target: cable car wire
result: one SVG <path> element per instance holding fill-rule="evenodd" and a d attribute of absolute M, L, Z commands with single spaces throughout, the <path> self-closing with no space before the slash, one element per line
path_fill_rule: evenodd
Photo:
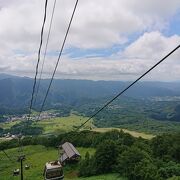
<path fill-rule="evenodd" d="M 39 65 L 41 53 L 41 51 L 43 40 L 44 28 L 46 20 L 47 8 L 48 0 L 45 0 L 45 9 L 43 21 L 42 28 L 41 28 L 40 43 L 38 53 L 38 58 L 36 66 L 36 70 L 34 80 L 32 93 L 31 98 L 29 110 L 29 113 L 27 119 L 28 120 L 30 119 L 30 115 L 31 115 L 32 108 L 34 97 L 35 90 L 36 86 L 37 77 L 38 73 Z"/>
<path fill-rule="evenodd" d="M 116 99 L 124 93 L 136 83 L 151 71 L 157 66 L 161 63 L 172 54 L 177 50 L 180 48 L 180 45 L 179 45 L 175 48 L 164 57 L 158 62 L 154 65 L 148 70 L 138 78 L 134 81 L 128 86 L 119 93 L 113 98 L 109 101 L 102 107 L 90 117 L 76 129 L 77 131 L 84 126 L 84 125 L 98 114 L 105 108 L 110 104 Z"/>
<path fill-rule="evenodd" d="M 74 16 L 74 15 L 76 11 L 76 10 L 79 0 L 76 0 L 76 1 L 71 17 L 68 25 L 67 30 L 65 34 L 64 38 L 59 54 L 58 59 L 56 63 L 55 68 L 52 75 L 49 85 L 44 98 L 39 114 L 38 119 L 39 120 L 41 113 L 42 112 L 47 98 L 52 84 L 57 68 L 62 55 L 63 50 L 65 45 L 65 43 L 67 39 L 69 32 Z"/>
<path fill-rule="evenodd" d="M 4 151 L 6 150 L 2 150 L 2 151 L 9 160 L 13 163 L 14 163 L 14 160 Z"/>
<path fill-rule="evenodd" d="M 47 10 L 48 0 L 45 0 L 44 13 L 43 22 L 40 35 L 40 43 L 38 51 L 38 58 L 36 66 L 36 70 L 34 79 L 33 88 L 31 96 L 29 111 L 27 118 L 27 121 L 31 120 L 30 119 L 33 103 L 34 97 L 36 86 L 37 77 L 38 73 L 39 66 L 41 54 L 41 52 L 43 41 L 43 37 L 45 24 L 46 20 Z M 20 141 L 21 141 L 19 137 L 19 159 L 21 159 L 21 163 L 22 163 L 22 159 L 24 155 L 23 154 L 23 145 L 21 145 Z M 22 178 L 21 179 L 23 178 L 23 171 L 21 174 Z M 20 134 L 22 134 L 22 130 L 24 129 L 21 129 Z M 22 172 L 22 169 L 21 170 Z"/>
<path fill-rule="evenodd" d="M 40 84 L 42 78 L 42 74 L 44 67 L 44 65 L 46 57 L 48 45 L 51 32 L 52 24 L 54 16 L 55 9 L 56 5 L 56 0 L 54 0 L 53 9 L 52 11 L 50 23 L 48 33 L 47 39 L 45 47 L 45 52 L 44 53 L 43 60 L 41 68 L 40 75 L 38 81 L 37 87 L 36 94 L 34 101 L 34 106 L 36 104 L 37 98 L 39 92 Z"/>

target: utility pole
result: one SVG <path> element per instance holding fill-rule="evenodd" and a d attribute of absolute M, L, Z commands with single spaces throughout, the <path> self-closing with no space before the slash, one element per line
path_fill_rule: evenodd
<path fill-rule="evenodd" d="M 19 145 L 19 152 L 20 154 L 18 158 L 18 162 L 20 162 L 20 176 L 21 178 L 19 179 L 23 180 L 23 160 L 25 160 L 25 155 L 23 155 L 23 150 L 21 144 L 21 140 L 22 136 L 21 132 L 18 137 Z"/>
<path fill-rule="evenodd" d="M 23 158 L 21 156 L 20 160 L 21 164 L 21 180 L 23 180 Z"/>
<path fill-rule="evenodd" d="M 20 161 L 20 170 L 21 176 L 21 180 L 23 180 L 23 160 L 25 159 L 25 155 L 21 155 L 20 157 L 19 155 L 18 161 Z"/>

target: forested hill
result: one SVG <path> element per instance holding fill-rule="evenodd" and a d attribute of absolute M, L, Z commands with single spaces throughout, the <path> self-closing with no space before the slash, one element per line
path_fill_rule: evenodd
<path fill-rule="evenodd" d="M 92 99 L 96 98 L 109 97 L 117 93 L 127 86 L 131 82 L 103 81 L 77 80 L 59 80 L 55 79 L 48 99 L 49 102 L 54 103 L 64 103 L 62 102 L 71 103 L 81 100 L 85 98 L 88 99 L 88 98 Z M 0 105 L 6 107 L 6 106 L 11 107 L 22 107 L 26 106 L 29 102 L 30 96 L 31 95 L 33 79 L 24 77 L 20 77 L 3 74 L 0 74 Z M 167 96 L 180 96 L 180 82 L 140 82 L 129 90 L 126 94 L 126 96 L 137 98 L 162 97 Z M 47 80 L 42 80 L 41 85 L 39 98 L 38 100 L 42 99 L 47 87 L 49 80 L 45 79 Z"/>
<path fill-rule="evenodd" d="M 154 133 L 167 131 L 169 132 L 178 131 L 180 127 L 180 116 L 180 82 L 140 82 L 126 92 L 126 94 L 119 98 L 94 118 L 94 125 L 97 127 L 118 127 Z M 45 105 L 44 110 L 48 110 L 52 109 L 60 111 L 63 114 L 67 115 L 74 111 L 84 116 L 89 117 L 103 105 L 130 83 L 131 82 L 103 81 L 77 80 L 61 80 L 55 79 Z M 4 75 L 0 75 L 0 113 L 1 121 L 4 121 L 6 115 L 13 115 L 26 114 L 28 109 L 27 108 L 29 104 L 32 91 L 33 79 L 25 77 L 12 76 L 3 74 Z M 48 78 L 41 81 L 40 91 L 35 105 L 33 105 L 33 110 L 38 111 L 40 107 L 49 82 Z"/>

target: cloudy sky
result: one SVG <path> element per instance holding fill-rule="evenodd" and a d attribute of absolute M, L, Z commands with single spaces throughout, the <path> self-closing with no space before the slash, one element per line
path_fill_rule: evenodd
<path fill-rule="evenodd" d="M 180 0 L 91 0 L 79 0 L 79 4 L 76 12 L 60 63 L 56 74 L 56 78 L 106 80 L 132 80 L 136 78 L 178 45 L 180 44 Z M 35 73 L 35 68 L 37 61 L 37 55 L 40 39 L 40 34 L 43 17 L 45 0 L 0 0 L 0 73 L 5 73 L 33 77 Z M 50 77 L 56 62 L 59 50 L 76 0 L 57 0 L 47 55 L 44 68 L 43 77 Z M 179 50 L 147 76 L 144 80 L 180 81 L 180 50 Z M 54 0 L 49 0 L 48 5 L 48 14 L 45 28 L 44 39 L 45 46 Z M 43 45 L 41 59 L 43 59 L 44 47 Z"/>

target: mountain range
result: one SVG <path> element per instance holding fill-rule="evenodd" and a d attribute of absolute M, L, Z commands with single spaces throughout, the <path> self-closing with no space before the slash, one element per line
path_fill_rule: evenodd
<path fill-rule="evenodd" d="M 130 82 L 114 81 L 102 81 L 80 80 L 68 80 L 54 79 L 53 83 L 48 97 L 47 104 L 63 103 L 67 104 L 71 104 L 77 101 L 81 101 L 83 99 L 94 99 L 106 97 L 111 97 L 115 95 L 121 91 L 130 84 Z M 31 96 L 32 91 L 33 79 L 31 78 L 14 76 L 6 74 L 0 74 L 0 106 L 12 108 L 19 108 L 28 106 Z M 124 94 L 124 96 L 136 98 L 148 98 L 157 97 L 176 96 L 180 96 L 180 82 L 140 82 L 136 84 Z M 40 84 L 39 93 L 37 97 L 37 104 L 40 104 L 46 92 L 49 81 L 49 79 L 43 79 Z"/>

